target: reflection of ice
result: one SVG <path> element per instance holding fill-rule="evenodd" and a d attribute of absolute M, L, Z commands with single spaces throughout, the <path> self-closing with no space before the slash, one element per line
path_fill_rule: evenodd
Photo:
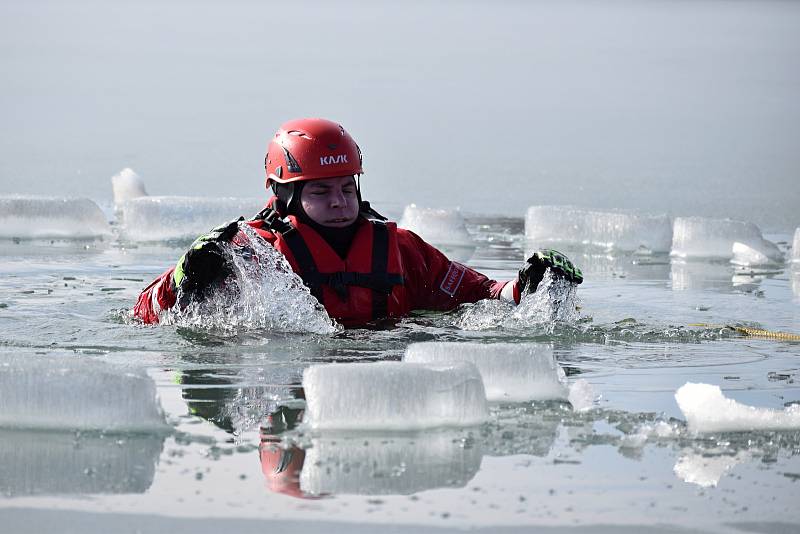
<path fill-rule="evenodd" d="M 664 280 L 669 278 L 670 260 L 666 254 L 657 254 L 616 251 L 612 253 L 599 253 L 587 251 L 585 247 L 568 246 L 564 247 L 559 244 L 559 250 L 570 258 L 575 265 L 581 269 L 585 279 L 590 280 L 596 280 L 602 278 L 626 278 L 630 280 Z M 541 247 L 527 241 L 526 246 L 525 257 L 529 257 Z"/>
<path fill-rule="evenodd" d="M 730 432 L 758 430 L 771 430 L 800 429 L 800 405 L 792 405 L 783 410 L 759 408 L 742 404 L 724 396 L 719 386 L 696 383 L 687 383 L 678 389 L 675 395 L 676 400 L 687 421 L 690 430 L 697 433 Z"/>
<path fill-rule="evenodd" d="M 59 239 L 86 239 L 99 238 L 112 235 L 106 217 L 97 204 L 87 198 L 63 198 L 26 195 L 0 196 L 0 238 L 11 239 L 17 238 L 24 239 L 54 238 Z"/>
<path fill-rule="evenodd" d="M 465 221 L 459 209 L 443 209 L 419 207 L 412 204 L 405 207 L 403 214 L 398 226 L 405 229 L 412 231 L 441 250 L 451 259 L 455 261 L 465 262 L 471 258 L 476 248 L 472 238 L 466 228 Z"/>
<path fill-rule="evenodd" d="M 487 400 L 518 402 L 533 400 L 556 399 L 565 399 L 567 395 L 566 380 L 563 370 L 556 363 L 551 346 L 543 344 L 525 343 L 498 343 L 494 344 L 428 342 L 413 344 L 407 347 L 403 361 L 421 363 L 444 363 L 458 361 L 466 361 L 475 364 L 481 375 L 486 391 Z"/>
<path fill-rule="evenodd" d="M 705 487 L 713 487 L 717 485 L 724 474 L 736 465 L 747 461 L 752 457 L 747 451 L 741 451 L 733 455 L 709 455 L 693 453 L 685 454 L 679 458 L 674 467 L 675 474 L 683 481 Z"/>
<path fill-rule="evenodd" d="M 675 219 L 671 255 L 682 258 L 718 258 L 731 259 L 733 255 L 733 247 L 736 242 L 750 247 L 773 261 L 782 261 L 782 254 L 776 245 L 764 239 L 758 227 L 752 223 L 727 219 L 716 219 L 700 217 L 679 217 Z"/>
<path fill-rule="evenodd" d="M 731 265 L 727 263 L 717 263 L 685 261 L 674 259 L 671 263 L 671 273 L 672 289 L 677 290 L 716 289 L 729 290 L 733 288 L 732 277 L 734 271 Z"/>
<path fill-rule="evenodd" d="M 463 487 L 474 477 L 480 466 L 483 453 L 480 440 L 473 440 L 460 431 L 437 430 L 410 435 L 404 434 L 392 435 L 326 436 L 313 439 L 311 448 L 307 449 L 305 460 L 300 476 L 300 487 L 305 494 L 317 495 L 326 494 L 359 494 L 364 495 L 411 494 L 430 489 L 445 487 Z"/>
<path fill-rule="evenodd" d="M 100 435 L 30 431 L 2 431 L 0 437 L 0 494 L 12 496 L 59 494 L 144 493 L 152 484 L 156 464 L 162 449 L 163 436 L 149 434 Z"/>
<path fill-rule="evenodd" d="M 665 215 L 650 215 L 618 210 L 612 211 L 592 210 L 568 206 L 532 206 L 527 209 L 525 225 L 526 239 L 538 245 L 549 243 L 561 243 L 598 246 L 611 249 L 626 250 L 636 250 L 642 248 L 655 252 L 669 252 L 672 239 L 672 227 L 670 219 Z"/>
<path fill-rule="evenodd" d="M 164 430 L 166 426 L 153 380 L 142 371 L 91 360 L 87 361 L 70 358 L 22 356 L 1 356 L 0 365 L 0 427 L 48 429 L 62 429 L 132 431 Z"/>
<path fill-rule="evenodd" d="M 800 297 L 800 268 L 794 267 L 791 272 L 791 283 L 793 292 L 796 297 Z"/>
<path fill-rule="evenodd" d="M 439 365 L 429 365 L 400 362 L 378 362 L 372 363 L 314 365 L 304 370 L 303 381 L 307 404 L 304 421 L 316 429 L 415 429 L 442 426 L 467 426 L 481 423 L 487 419 L 488 411 L 483 384 L 477 368 L 469 363 L 461 362 Z"/>

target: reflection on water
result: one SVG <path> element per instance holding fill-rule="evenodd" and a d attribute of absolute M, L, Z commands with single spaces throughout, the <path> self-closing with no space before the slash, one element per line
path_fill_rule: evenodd
<path fill-rule="evenodd" d="M 792 290 L 795 297 L 800 297 L 800 264 L 795 263 L 790 273 Z"/>
<path fill-rule="evenodd" d="M 729 291 L 733 289 L 733 279 L 734 269 L 728 262 L 694 261 L 672 260 L 670 275 L 673 290 L 683 291 L 688 290 L 709 290 Z"/>
<path fill-rule="evenodd" d="M 0 435 L 0 493 L 9 497 L 31 495 L 69 495 L 115 493 L 143 493 L 151 486 L 165 437 L 163 435 L 141 434 L 87 434 L 56 432 L 3 430 Z"/>

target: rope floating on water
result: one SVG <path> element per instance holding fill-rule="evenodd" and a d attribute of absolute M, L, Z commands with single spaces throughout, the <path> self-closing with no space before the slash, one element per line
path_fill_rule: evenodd
<path fill-rule="evenodd" d="M 724 325 L 718 325 L 699 323 L 691 324 L 687 326 L 694 327 L 721 328 L 730 329 L 740 334 L 751 337 L 780 340 L 793 341 L 800 341 L 800 335 L 791 333 L 781 332 L 740 326 Z"/>

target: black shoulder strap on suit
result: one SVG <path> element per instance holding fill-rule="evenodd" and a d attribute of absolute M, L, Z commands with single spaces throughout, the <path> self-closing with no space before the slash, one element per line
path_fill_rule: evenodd
<path fill-rule="evenodd" d="M 384 222 L 372 220 L 371 222 L 373 230 L 373 240 L 371 274 L 379 278 L 386 277 L 387 273 L 389 249 L 389 243 L 388 228 Z M 372 316 L 373 320 L 384 318 L 388 316 L 388 299 L 389 293 L 381 292 L 373 290 L 372 297 Z"/>

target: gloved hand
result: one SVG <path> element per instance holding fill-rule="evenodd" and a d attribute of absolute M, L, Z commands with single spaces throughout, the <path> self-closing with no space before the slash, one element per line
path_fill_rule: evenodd
<path fill-rule="evenodd" d="M 579 268 L 575 267 L 572 263 L 566 256 L 559 252 L 551 249 L 541 249 L 532 255 L 518 273 L 518 289 L 522 295 L 535 292 L 539 284 L 542 280 L 546 269 L 550 268 L 553 276 L 563 278 L 573 283 L 578 284 L 582 283 L 583 279 L 583 275 Z"/>
<path fill-rule="evenodd" d="M 178 262 L 173 273 L 173 283 L 185 296 L 199 294 L 216 281 L 221 280 L 232 274 L 232 268 L 222 251 L 221 244 L 230 241 L 239 230 L 238 222 L 244 219 L 240 218 L 215 228 L 208 233 L 197 238 L 189 249 Z"/>

